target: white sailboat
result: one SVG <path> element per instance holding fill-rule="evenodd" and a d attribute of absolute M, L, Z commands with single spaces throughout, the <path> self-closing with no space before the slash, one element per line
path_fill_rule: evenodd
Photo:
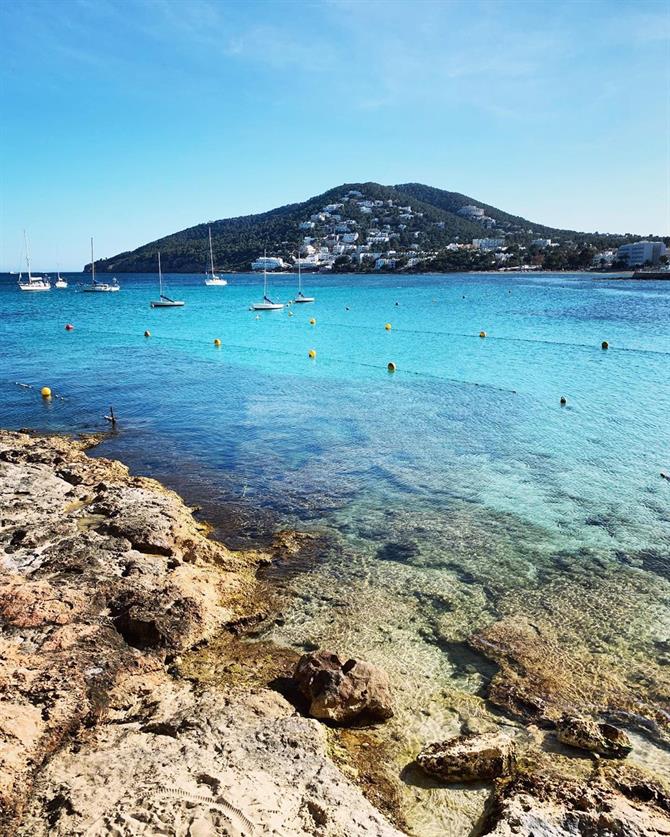
<path fill-rule="evenodd" d="M 211 227 L 208 228 L 209 232 L 210 267 L 210 273 L 206 273 L 205 285 L 210 286 L 227 286 L 227 280 L 214 273 L 213 252 L 212 248 Z"/>
<path fill-rule="evenodd" d="M 83 292 L 116 292 L 120 290 L 120 287 L 115 276 L 111 282 L 97 282 L 95 278 L 95 264 L 93 248 L 93 237 L 91 237 L 91 266 L 92 278 L 89 284 L 80 286 Z"/>
<path fill-rule="evenodd" d="M 57 279 L 55 283 L 54 282 L 54 287 L 59 289 L 63 289 L 68 287 L 67 281 L 61 277 L 59 269 L 58 268 L 57 275 Z"/>
<path fill-rule="evenodd" d="M 298 256 L 297 260 L 298 264 L 298 292 L 294 300 L 293 299 L 294 303 L 311 303 L 315 301 L 315 298 L 307 296 L 303 293 L 302 284 L 301 270 L 300 247 L 298 250 Z"/>
<path fill-rule="evenodd" d="M 24 229 L 24 238 L 26 253 L 26 260 L 28 275 L 28 279 L 24 281 L 20 274 L 18 282 L 21 291 L 49 291 L 51 286 L 47 279 L 40 276 L 33 276 L 31 272 L 29 250 L 27 234 Z"/>
<path fill-rule="evenodd" d="M 183 301 L 175 300 L 167 296 L 163 292 L 163 283 L 160 250 L 158 256 L 159 286 L 159 299 L 150 302 L 150 308 L 162 308 L 183 307 L 185 303 Z"/>
<path fill-rule="evenodd" d="M 261 302 L 254 303 L 250 306 L 250 310 L 260 311 L 271 310 L 277 310 L 285 308 L 284 303 L 275 303 L 268 297 L 267 280 L 267 263 L 266 251 L 264 251 L 264 294 Z"/>

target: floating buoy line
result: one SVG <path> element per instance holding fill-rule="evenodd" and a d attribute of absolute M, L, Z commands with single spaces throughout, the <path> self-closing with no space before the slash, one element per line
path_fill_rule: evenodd
<path fill-rule="evenodd" d="M 430 372 L 403 367 L 399 369 L 393 361 L 394 370 L 404 374 L 434 380 L 440 380 L 459 385 L 481 388 L 512 394 L 517 394 L 517 390 L 511 388 L 451 377 Z M 274 355 L 281 355 L 292 358 L 298 358 L 302 355 L 284 349 L 263 347 L 229 343 L 225 343 L 216 337 L 213 341 L 215 348 L 230 349 Z M 348 358 L 344 358 L 328 355 L 327 362 L 347 366 L 355 366 L 372 369 L 389 369 L 389 362 L 374 363 Z M 152 335 L 152 341 L 159 341 L 202 346 L 206 345 L 205 341 L 187 337 L 159 336 Z M 113 331 L 89 330 L 85 327 L 81 327 L 78 333 L 101 335 L 108 337 L 135 338 L 140 336 L 136 333 Z M 316 350 L 312 349 L 307 352 L 310 359 L 316 359 Z M 206 358 L 201 358 L 201 362 L 208 362 Z M 310 355 L 314 350 L 314 358 Z"/>

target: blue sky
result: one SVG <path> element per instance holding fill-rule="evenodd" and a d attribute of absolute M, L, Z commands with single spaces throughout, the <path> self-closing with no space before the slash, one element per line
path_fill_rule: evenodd
<path fill-rule="evenodd" d="M 79 269 L 88 258 L 88 236 L 95 235 L 98 255 L 109 256 L 201 221 L 260 211 L 311 196 L 343 182 L 371 180 L 389 184 L 416 181 L 464 193 L 541 223 L 591 231 L 670 233 L 669 184 L 670 152 L 670 5 L 662 2 L 504 2 L 334 0 L 303 2 L 184 0 L 7 0 L 0 5 L 0 144 L 1 162 L 0 270 L 18 270 L 24 226 L 28 228 L 35 267 Z"/>

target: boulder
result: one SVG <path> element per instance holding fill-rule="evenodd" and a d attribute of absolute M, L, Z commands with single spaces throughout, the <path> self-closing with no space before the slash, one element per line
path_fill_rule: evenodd
<path fill-rule="evenodd" d="M 309 702 L 309 714 L 313 717 L 345 724 L 358 720 L 383 721 L 393 716 L 392 700 L 388 675 L 382 669 L 365 661 L 354 659 L 343 660 L 333 651 L 321 650 L 303 655 L 298 662 L 294 674 L 294 680 L 300 692 Z"/>
<path fill-rule="evenodd" d="M 610 758 L 625 758 L 632 749 L 631 741 L 625 732 L 607 723 L 598 723 L 587 717 L 564 714 L 557 723 L 556 732 L 558 740 L 562 743 L 576 748 L 586 750 Z"/>
<path fill-rule="evenodd" d="M 465 782 L 479 780 L 486 780 L 509 775 L 513 770 L 516 759 L 515 743 L 509 737 L 496 732 L 482 734 L 466 734 L 427 746 L 418 755 L 416 761 L 425 772 L 447 782 Z"/>

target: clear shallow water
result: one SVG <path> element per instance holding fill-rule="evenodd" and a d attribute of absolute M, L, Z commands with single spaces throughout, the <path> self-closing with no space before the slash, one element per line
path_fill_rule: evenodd
<path fill-rule="evenodd" d="M 261 295 L 257 277 L 233 276 L 226 288 L 204 288 L 201 277 L 168 276 L 171 292 L 188 303 L 182 310 L 149 310 L 156 289 L 154 277 L 121 276 L 121 293 L 93 296 L 69 290 L 33 295 L 18 292 L 9 276 L 0 279 L 0 425 L 66 431 L 107 429 L 102 417 L 113 403 L 121 430 L 99 450 L 170 483 L 217 520 L 220 534 L 234 546 L 264 535 L 280 523 L 326 534 L 321 558 L 308 571 L 273 579 L 289 593 L 282 623 L 268 631 L 278 642 L 329 644 L 379 661 L 388 667 L 401 693 L 399 719 L 408 753 L 422 742 L 455 730 L 464 714 L 481 711 L 478 695 L 487 672 L 468 656 L 464 641 L 472 631 L 505 616 L 523 615 L 562 629 L 568 645 L 583 637 L 585 655 L 593 653 L 622 668 L 653 664 L 670 635 L 670 484 L 659 476 L 670 464 L 670 285 L 603 280 L 581 275 L 534 276 L 498 275 L 305 277 L 317 303 L 257 316 L 247 306 Z M 460 806 L 444 805 L 437 826 L 425 811 L 425 800 L 415 788 L 422 834 L 450 825 L 458 833 L 476 806 L 466 794 Z M 274 297 L 289 300 L 295 277 L 273 277 Z M 37 393 L 44 384 L 60 397 L 44 403 Z M 385 369 L 390 360 L 399 368 L 392 376 Z"/>

